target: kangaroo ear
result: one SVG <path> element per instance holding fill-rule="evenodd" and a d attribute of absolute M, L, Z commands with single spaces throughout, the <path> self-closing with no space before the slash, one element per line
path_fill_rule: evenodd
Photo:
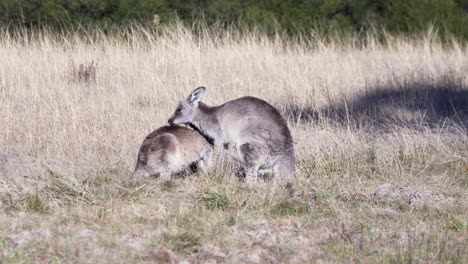
<path fill-rule="evenodd" d="M 189 96 L 188 100 L 192 106 L 196 106 L 202 99 L 204 95 L 206 88 L 202 86 L 194 90 Z"/>

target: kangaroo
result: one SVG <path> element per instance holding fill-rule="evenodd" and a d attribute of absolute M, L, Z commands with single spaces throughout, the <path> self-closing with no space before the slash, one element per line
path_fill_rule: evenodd
<path fill-rule="evenodd" d="M 191 166 L 195 164 L 201 171 L 205 171 L 210 164 L 213 148 L 209 141 L 196 131 L 182 126 L 163 126 L 149 134 L 144 140 L 140 148 L 136 163 L 135 176 L 152 176 L 164 178 L 168 178 L 187 169 Z"/>
<path fill-rule="evenodd" d="M 233 100 L 221 105 L 211 107 L 201 102 L 205 92 L 206 87 L 199 87 L 190 94 L 187 99 L 180 101 L 174 113 L 168 121 L 170 125 L 187 124 L 194 127 L 206 136 L 214 140 L 217 151 L 222 152 L 225 144 L 233 145 L 245 170 L 246 182 L 256 182 L 259 169 L 273 169 L 276 179 L 293 179 L 295 172 L 295 162 L 294 149 L 292 137 L 286 121 L 274 107 L 259 98 L 251 97 L 244 97 Z"/>

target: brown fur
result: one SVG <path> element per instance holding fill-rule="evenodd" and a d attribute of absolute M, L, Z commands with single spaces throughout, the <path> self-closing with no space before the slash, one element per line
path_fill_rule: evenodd
<path fill-rule="evenodd" d="M 210 161 L 212 151 L 212 147 L 204 137 L 194 130 L 180 126 L 164 126 L 149 134 L 142 143 L 137 159 L 135 174 L 142 175 L 169 177 L 187 169 L 193 164 L 197 164 L 203 171 L 206 162 Z"/>

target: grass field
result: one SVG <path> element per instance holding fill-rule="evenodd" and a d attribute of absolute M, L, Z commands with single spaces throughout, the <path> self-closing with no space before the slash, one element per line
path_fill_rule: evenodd
<path fill-rule="evenodd" d="M 129 31 L 125 37 L 106 37 L 102 34 L 58 37 L 49 33 L 39 33 L 29 36 L 0 32 L 0 262 L 5 263 L 119 263 L 142 262 L 169 263 L 332 263 L 467 263 L 468 257 L 468 47 L 455 41 L 442 44 L 430 34 L 412 39 L 387 36 L 385 46 L 370 36 L 364 41 L 316 38 L 312 41 L 290 41 L 279 38 L 269 38 L 254 32 L 243 35 L 234 32 L 194 34 L 187 28 L 176 26 L 158 35 L 139 29 Z M 262 181 L 250 187 L 235 177 L 236 161 L 230 158 L 218 163 L 212 173 L 169 180 L 131 178 L 139 146 L 146 135 L 166 123 L 178 101 L 199 85 L 206 85 L 205 103 L 216 105 L 245 95 L 258 96 L 276 106 L 288 120 L 295 142 L 298 174 L 293 185 L 273 187 L 270 181 Z"/>

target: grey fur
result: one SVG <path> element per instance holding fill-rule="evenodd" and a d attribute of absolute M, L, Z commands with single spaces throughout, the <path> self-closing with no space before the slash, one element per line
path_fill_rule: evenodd
<path fill-rule="evenodd" d="M 259 98 L 251 97 L 244 97 L 233 100 L 219 106 L 210 107 L 201 102 L 205 91 L 205 87 L 199 87 L 190 94 L 188 98 L 179 103 L 175 112 L 169 120 L 169 124 L 190 124 L 198 128 L 198 130 L 206 136 L 212 138 L 218 151 L 222 152 L 224 144 L 229 144 L 235 147 L 245 170 L 247 181 L 256 181 L 259 169 L 273 169 L 276 179 L 291 179 L 295 173 L 295 161 L 293 140 L 286 121 L 274 107 Z"/>
<path fill-rule="evenodd" d="M 189 168 L 191 165 L 196 164 L 198 168 L 202 171 L 206 170 L 210 165 L 213 148 L 204 137 L 194 130 L 180 126 L 163 126 L 149 134 L 145 139 L 140 147 L 135 170 L 135 175 L 140 176 L 154 176 L 163 178 L 167 178 Z"/>

